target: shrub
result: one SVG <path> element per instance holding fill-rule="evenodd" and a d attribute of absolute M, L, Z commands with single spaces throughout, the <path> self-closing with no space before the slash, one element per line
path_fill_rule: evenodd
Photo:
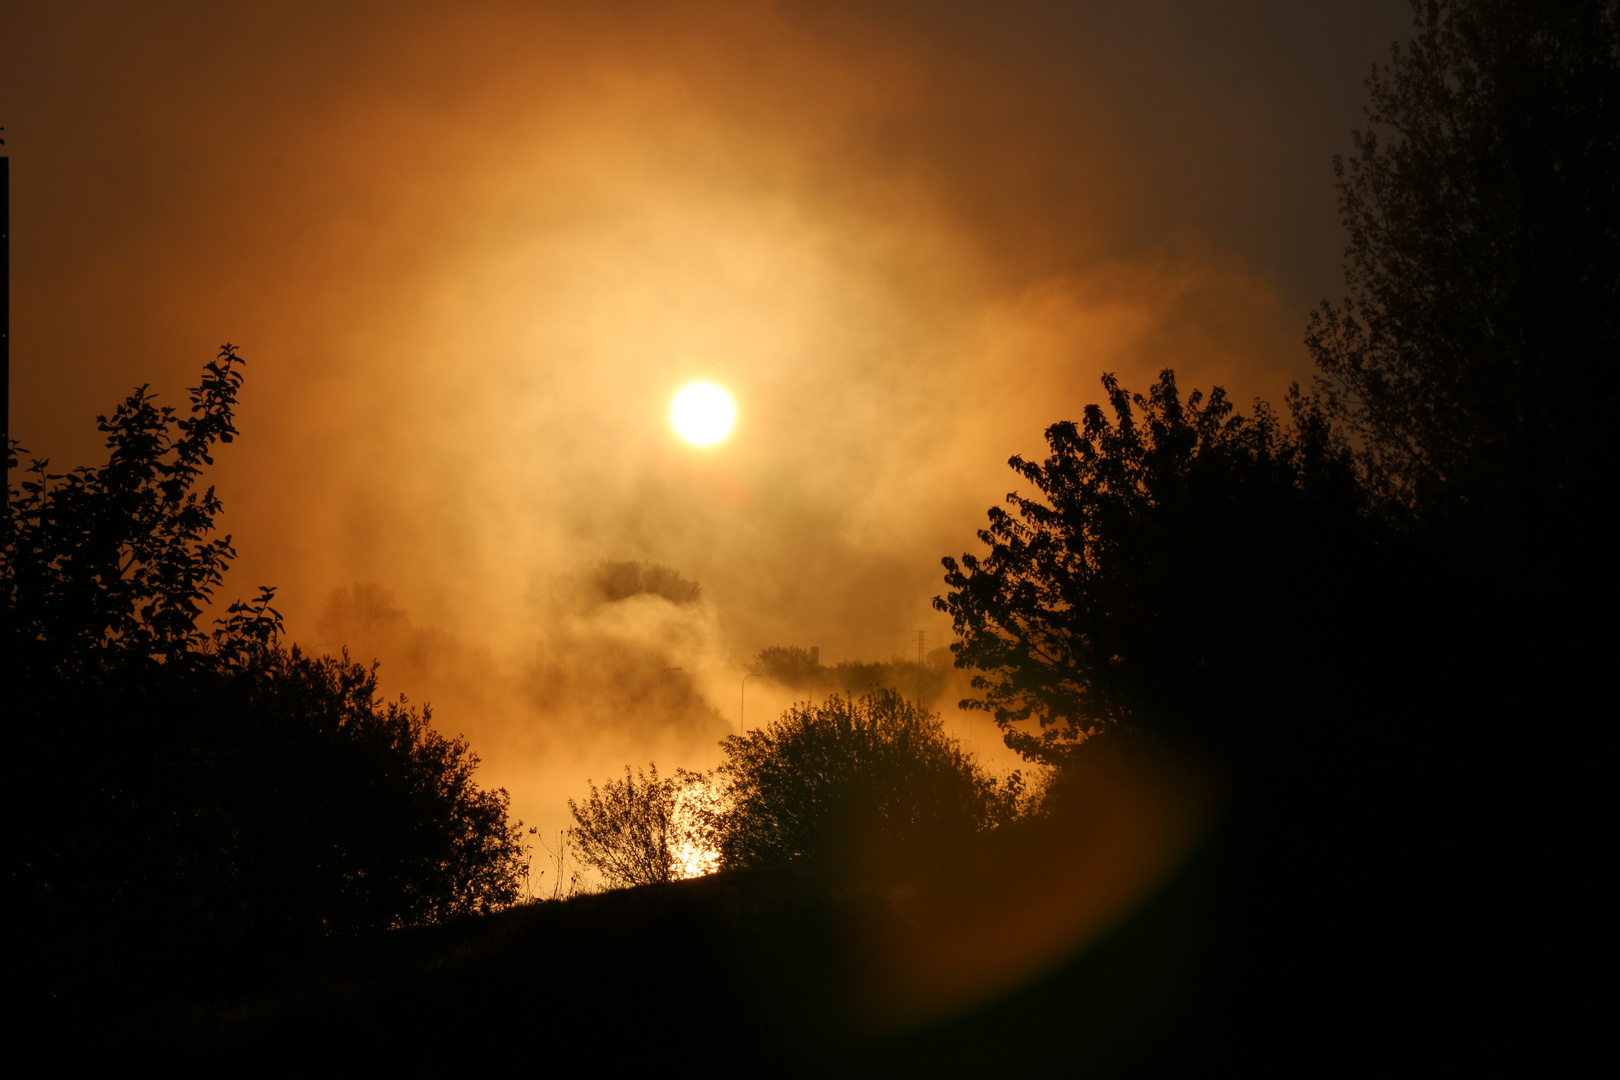
<path fill-rule="evenodd" d="M 567 804 L 577 824 L 570 835 L 582 863 L 598 871 L 611 888 L 666 883 L 711 872 L 714 862 L 708 830 L 712 815 L 712 792 L 706 777 L 679 768 L 672 778 L 660 778 L 655 763 L 645 772 L 625 766 L 624 780 L 607 782 L 600 790 L 588 780 L 590 794 L 582 807 L 570 799 Z"/>
<path fill-rule="evenodd" d="M 33 962 L 70 969 L 181 956 L 202 957 L 247 942 L 390 928 L 498 906 L 516 900 L 524 852 L 518 828 L 507 820 L 505 791 L 482 792 L 471 779 L 478 760 L 464 743 L 435 733 L 427 711 L 377 700 L 374 673 L 347 658 L 311 658 L 281 645 L 281 621 L 267 587 L 252 604 L 235 603 L 211 630 L 197 625 L 234 554 L 229 537 L 214 536 L 220 500 L 194 488 L 217 443 L 231 441 L 241 359 L 226 345 L 192 394 L 189 418 L 178 417 L 141 387 L 100 424 L 110 452 L 106 465 L 59 475 L 35 460 L 5 522 L 3 582 L 9 716 L 16 738 L 6 771 L 13 803 L 14 860 L 7 878 L 14 910 L 27 911 Z"/>
<path fill-rule="evenodd" d="M 875 847 L 891 851 L 932 852 L 1017 817 L 1023 802 L 1023 779 L 1016 771 L 1003 782 L 988 775 L 945 731 L 937 715 L 921 711 L 892 691 L 883 690 L 858 698 L 833 695 L 820 705 L 795 705 L 769 727 L 724 741 L 725 760 L 718 770 L 724 809 L 717 814 L 715 836 L 724 867 L 748 867 L 815 861 Z"/>

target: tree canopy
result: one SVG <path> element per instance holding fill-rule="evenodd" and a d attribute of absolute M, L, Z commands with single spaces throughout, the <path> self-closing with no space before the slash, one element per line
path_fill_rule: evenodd
<path fill-rule="evenodd" d="M 189 416 L 157 403 L 146 385 L 137 389 L 108 416 L 96 417 L 110 454 L 104 467 L 80 467 L 62 475 L 47 473 L 48 462 L 34 461 L 18 495 L 11 496 L 5 551 L 6 613 L 11 648 L 25 678 L 93 673 L 105 665 L 131 661 L 183 664 L 208 654 L 210 645 L 238 644 L 244 625 L 227 626 L 216 636 L 196 625 L 235 553 L 229 536 L 213 536 L 221 505 L 213 487 L 200 492 L 194 488 L 215 447 L 234 440 L 233 411 L 242 380 L 241 359 L 228 343 L 192 390 Z M 19 447 L 9 447 L 8 471 L 16 469 Z"/>
<path fill-rule="evenodd" d="M 926 705 L 944 691 L 951 658 L 946 648 L 933 649 L 923 662 L 896 654 L 885 661 L 841 660 L 831 665 L 820 664 L 818 655 L 803 647 L 773 645 L 762 649 L 754 658 L 749 670 L 787 689 L 836 692 L 848 695 L 858 695 L 880 687 L 894 689 Z"/>
<path fill-rule="evenodd" d="M 1344 267 L 1349 296 L 1338 306 L 1323 302 L 1306 335 L 1332 414 L 1360 439 L 1366 473 L 1385 497 L 1432 519 L 1455 518 L 1454 533 L 1476 530 L 1476 537 L 1559 529 L 1590 512 L 1591 493 L 1603 485 L 1615 432 L 1616 398 L 1612 372 L 1620 355 L 1620 22 L 1614 0 L 1525 3 L 1509 0 L 1417 0 L 1417 36 L 1369 78 L 1368 130 L 1354 134 L 1355 155 L 1335 161 L 1341 214 L 1349 239 Z"/>
<path fill-rule="evenodd" d="M 957 665 L 977 670 L 972 686 L 984 693 L 962 705 L 991 712 L 1012 746 L 1032 759 L 1059 764 L 1074 747 L 1099 733 L 1178 733 L 1212 741 L 1232 738 L 1266 706 L 1228 688 L 1275 676 L 1287 679 L 1303 655 L 1290 611 L 1305 615 L 1311 602 L 1304 574 L 1363 530 L 1350 456 L 1312 400 L 1291 398 L 1293 425 L 1285 425 L 1264 404 L 1241 416 L 1220 389 L 1183 398 L 1168 369 L 1147 395 L 1129 395 L 1111 375 L 1102 378 L 1112 418 L 1099 405 L 1088 406 L 1081 423 L 1059 422 L 1046 430 L 1051 455 L 1042 463 L 1014 456 L 1009 464 L 1035 491 L 1008 495 L 1010 510 L 994 507 L 980 536 L 989 553 L 943 559 L 949 591 L 934 603 L 954 621 Z"/>
<path fill-rule="evenodd" d="M 1144 398 L 1103 380 L 1112 420 L 1094 405 L 1081 421 L 1048 428 L 1049 459 L 1010 464 L 1036 490 L 990 512 L 986 556 L 945 560 L 948 593 L 935 601 L 959 633 L 958 665 L 978 670 L 971 706 L 991 711 L 1023 753 L 1050 762 L 1099 732 L 1173 732 L 1215 742 L 1278 734 L 1289 701 L 1344 715 L 1347 697 L 1411 712 L 1429 727 L 1476 685 L 1550 664 L 1563 669 L 1584 644 L 1536 645 L 1537 664 L 1501 666 L 1518 626 L 1534 622 L 1559 635 L 1581 582 L 1612 577 L 1597 520 L 1609 489 L 1620 284 L 1620 18 L 1613 0 L 1527 4 L 1498 0 L 1416 0 L 1417 37 L 1370 77 L 1369 131 L 1354 134 L 1355 156 L 1335 163 L 1347 245 L 1347 300 L 1315 312 L 1305 339 L 1319 371 L 1316 395 L 1291 394 L 1289 426 L 1264 409 L 1239 417 L 1219 391 L 1182 403 L 1168 372 Z M 1404 659 L 1421 652 L 1430 670 L 1451 672 L 1446 692 Z M 1474 724 L 1502 712 L 1481 701 Z"/>

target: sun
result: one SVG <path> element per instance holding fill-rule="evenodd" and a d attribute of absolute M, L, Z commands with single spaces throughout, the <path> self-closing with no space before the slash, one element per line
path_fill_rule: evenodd
<path fill-rule="evenodd" d="M 672 423 L 677 432 L 689 442 L 700 445 L 712 444 L 724 438 L 732 428 L 735 418 L 735 406 L 725 391 L 712 383 L 696 383 L 687 386 L 678 393 L 673 401 L 670 414 Z"/>

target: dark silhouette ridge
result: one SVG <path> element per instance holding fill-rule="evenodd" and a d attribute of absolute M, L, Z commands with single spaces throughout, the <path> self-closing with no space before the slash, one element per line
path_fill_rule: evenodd
<path fill-rule="evenodd" d="M 965 1007 L 931 1008 L 934 957 L 960 950 L 962 915 L 980 929 L 1014 926 L 1001 906 L 1006 885 L 1038 880 L 1050 889 L 1049 859 L 1060 854 L 1097 869 L 1078 828 L 1030 820 L 1021 835 L 959 848 L 949 870 L 936 866 L 905 891 L 808 864 L 742 871 L 550 902 L 380 936 L 318 942 L 236 991 L 200 993 L 189 1008 L 114 1023 L 111 1042 L 124 1050 L 150 1046 L 200 1061 L 299 1061 L 308 1056 L 422 1065 L 465 1060 L 469 1044 L 487 1032 L 535 1032 L 530 1038 L 478 1046 L 492 1060 L 532 1060 L 534 1041 L 561 1040 L 557 1054 L 618 1070 L 660 1063 L 687 1051 L 710 1072 L 782 1075 L 953 1073 L 992 1067 L 1016 1052 L 1022 1071 L 1062 1073 L 1081 1066 L 1107 1071 L 1180 1063 L 1197 1044 L 1186 1037 L 1200 989 L 1197 959 L 1207 887 L 1196 859 L 1153 901 L 1107 931 L 1076 959 L 1062 943 L 1029 969 L 1035 977 L 1013 998 L 969 984 Z M 1053 1012 L 1054 999 L 1086 1008 Z"/>

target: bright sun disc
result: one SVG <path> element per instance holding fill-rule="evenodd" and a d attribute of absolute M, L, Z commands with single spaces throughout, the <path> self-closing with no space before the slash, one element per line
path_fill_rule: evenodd
<path fill-rule="evenodd" d="M 707 383 L 698 383 L 686 387 L 675 397 L 671 410 L 671 419 L 674 427 L 683 438 L 695 444 L 705 445 L 717 442 L 729 432 L 735 419 L 735 408 L 729 396 L 717 386 Z"/>

